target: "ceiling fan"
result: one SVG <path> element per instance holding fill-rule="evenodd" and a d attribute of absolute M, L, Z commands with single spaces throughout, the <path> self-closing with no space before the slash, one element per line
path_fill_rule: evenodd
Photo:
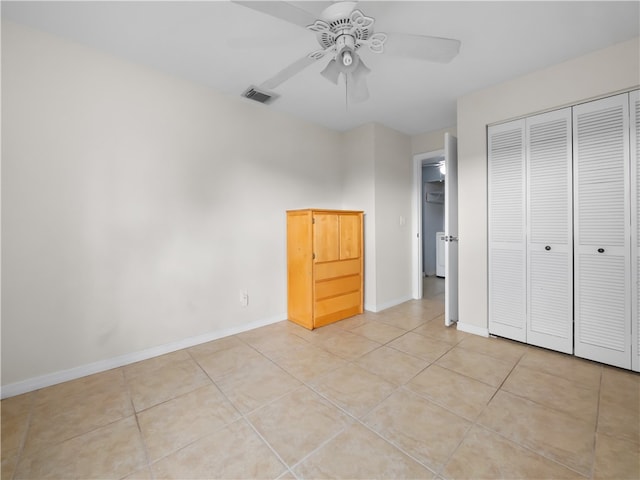
<path fill-rule="evenodd" d="M 366 47 L 372 52 L 378 54 L 387 54 L 448 64 L 459 52 L 461 43 L 459 40 L 429 36 L 397 33 L 383 33 L 374 31 L 375 19 L 367 16 L 357 8 L 357 1 L 341 1 L 333 3 L 323 10 L 317 18 L 311 13 L 288 2 L 280 1 L 237 1 L 236 3 L 303 27 L 315 33 L 320 48 L 306 55 L 285 68 L 261 84 L 258 89 L 269 91 L 275 88 L 310 65 L 326 57 L 331 58 L 320 74 L 333 83 L 338 84 L 339 77 L 344 75 L 347 93 L 354 102 L 365 101 L 369 96 L 366 80 L 366 76 L 371 72 L 361 59 L 359 51 Z"/>

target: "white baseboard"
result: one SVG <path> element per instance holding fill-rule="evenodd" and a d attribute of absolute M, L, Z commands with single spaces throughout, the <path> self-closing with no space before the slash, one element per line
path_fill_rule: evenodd
<path fill-rule="evenodd" d="M 365 304 L 365 310 L 376 313 L 398 305 L 406 302 L 413 299 L 413 295 L 409 295 L 387 302 L 380 304 L 373 305 L 369 305 Z"/>
<path fill-rule="evenodd" d="M 464 332 L 485 337 L 489 337 L 489 333 L 488 328 L 484 328 L 474 325 L 457 322 L 457 329 Z"/>
<path fill-rule="evenodd" d="M 6 398 L 22 394 L 42 388 L 120 367 L 151 358 L 218 339 L 282 321 L 287 319 L 287 314 L 282 314 L 249 323 L 238 327 L 229 328 L 215 331 L 174 342 L 131 353 L 52 373 L 5 385 L 0 388 L 0 398 Z"/>

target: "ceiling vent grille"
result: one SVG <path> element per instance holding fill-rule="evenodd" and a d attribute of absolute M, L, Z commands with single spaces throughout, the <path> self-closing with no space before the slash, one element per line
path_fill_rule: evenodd
<path fill-rule="evenodd" d="M 243 97 L 256 101 L 260 103 L 268 104 L 278 98 L 278 95 L 259 88 L 254 86 L 250 86 L 249 88 L 245 90 L 242 94 Z"/>

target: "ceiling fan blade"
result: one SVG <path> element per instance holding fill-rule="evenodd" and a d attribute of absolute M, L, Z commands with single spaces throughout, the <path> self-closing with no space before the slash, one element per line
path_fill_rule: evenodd
<path fill-rule="evenodd" d="M 286 46 L 292 44 L 292 39 L 288 37 L 256 38 L 258 37 L 236 37 L 227 39 L 225 43 L 229 48 L 241 50 L 241 49 L 270 48 Z"/>
<path fill-rule="evenodd" d="M 272 90 L 304 69 L 318 60 L 320 58 L 314 58 L 308 55 L 306 55 L 288 66 L 266 81 L 261 84 L 260 87 L 268 90 Z"/>
<path fill-rule="evenodd" d="M 389 34 L 388 32 L 386 41 L 384 44 L 384 51 L 392 55 L 436 62 L 441 63 L 448 63 L 459 53 L 461 44 L 460 40 L 428 36 L 395 33 Z"/>
<path fill-rule="evenodd" d="M 271 16 L 305 28 L 316 21 L 316 17 L 311 13 L 287 2 L 283 1 L 251 1 L 235 0 L 232 2 L 266 14 Z"/>

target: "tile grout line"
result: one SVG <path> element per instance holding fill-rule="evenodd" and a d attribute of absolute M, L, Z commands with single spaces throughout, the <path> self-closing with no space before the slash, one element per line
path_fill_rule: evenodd
<path fill-rule="evenodd" d="M 23 460 L 24 450 L 28 436 L 30 430 L 33 417 L 35 412 L 37 395 L 38 395 L 41 389 L 37 389 L 31 396 L 32 396 L 30 404 L 29 409 L 25 430 L 20 442 L 18 449 L 18 453 L 16 457 L 14 470 L 9 480 L 13 480 L 18 472 L 18 467 L 22 458 Z"/>

